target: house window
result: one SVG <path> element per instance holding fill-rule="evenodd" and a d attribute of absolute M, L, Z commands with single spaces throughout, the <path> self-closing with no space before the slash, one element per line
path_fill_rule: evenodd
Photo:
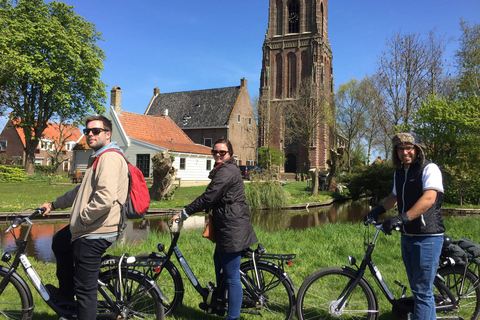
<path fill-rule="evenodd" d="M 206 163 L 206 170 L 209 171 L 212 169 L 212 160 L 207 160 Z"/>
<path fill-rule="evenodd" d="M 248 119 L 248 125 L 250 125 L 251 127 L 252 123 L 252 119 L 250 116 Z"/>
<path fill-rule="evenodd" d="M 0 151 L 6 151 L 7 143 L 7 141 L 0 141 Z"/>
<path fill-rule="evenodd" d="M 247 165 L 255 165 L 254 161 L 252 160 L 247 160 Z"/>
<path fill-rule="evenodd" d="M 180 170 L 185 170 L 186 168 L 186 158 L 180 158 Z"/>
<path fill-rule="evenodd" d="M 212 138 L 204 138 L 204 145 L 208 147 L 212 147 Z"/>
<path fill-rule="evenodd" d="M 35 165 L 42 165 L 43 161 L 43 158 L 36 158 L 35 161 Z"/>
<path fill-rule="evenodd" d="M 137 154 L 136 157 L 136 165 L 142 172 L 144 177 L 149 177 L 150 165 L 150 154 Z"/>
<path fill-rule="evenodd" d="M 239 113 L 237 116 L 237 122 L 240 123 L 241 123 L 241 116 Z"/>

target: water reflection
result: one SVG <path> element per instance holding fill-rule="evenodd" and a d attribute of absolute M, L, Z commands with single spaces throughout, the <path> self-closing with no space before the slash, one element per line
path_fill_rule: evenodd
<path fill-rule="evenodd" d="M 347 222 L 355 223 L 361 221 L 366 213 L 371 209 L 367 200 L 354 202 L 335 203 L 328 207 L 312 208 L 307 211 L 262 211 L 252 212 L 252 220 L 254 225 L 259 227 L 268 232 L 293 229 L 298 230 L 320 226 L 328 223 Z M 45 262 L 55 262 L 55 258 L 51 249 L 52 235 L 66 225 L 66 223 L 40 223 L 36 219 L 36 224 L 32 227 L 32 231 L 28 240 L 27 253 L 28 255 Z M 145 221 L 135 222 L 129 221 L 120 241 L 131 243 L 135 243 L 145 240 L 149 231 L 166 232 L 168 229 L 168 224 L 170 217 L 164 218 L 151 218 Z M 12 233 L 5 234 L 6 226 L 0 224 L 0 244 L 2 248 L 2 252 L 8 249 L 12 254 L 16 251 L 16 247 Z M 203 229 L 205 225 L 205 216 L 193 216 L 184 222 L 184 229 Z M 16 237 L 24 235 L 19 234 L 20 230 L 14 229 Z M 27 228 L 23 228 L 24 233 Z"/>

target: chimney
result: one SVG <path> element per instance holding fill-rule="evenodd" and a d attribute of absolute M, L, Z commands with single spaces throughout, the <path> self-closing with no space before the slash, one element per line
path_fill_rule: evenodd
<path fill-rule="evenodd" d="M 114 107 L 115 112 L 119 114 L 121 113 L 121 94 L 122 96 L 121 88 L 118 86 L 114 86 L 111 91 L 111 101 L 110 105 L 113 107 Z"/>
<path fill-rule="evenodd" d="M 241 85 L 242 89 L 243 87 L 247 87 L 247 80 L 244 78 L 242 78 L 241 81 Z"/>
<path fill-rule="evenodd" d="M 155 89 L 154 87 L 154 94 L 153 92 L 154 96 L 155 96 L 159 94 L 160 94 L 160 89 L 156 87 Z"/>
<path fill-rule="evenodd" d="M 164 109 L 162 113 L 163 116 L 168 116 L 168 109 Z"/>

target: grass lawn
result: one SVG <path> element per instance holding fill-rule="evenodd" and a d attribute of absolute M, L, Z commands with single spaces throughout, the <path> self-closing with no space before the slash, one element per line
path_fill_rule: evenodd
<path fill-rule="evenodd" d="M 0 212 L 14 212 L 36 207 L 46 202 L 54 201 L 57 197 L 74 188 L 74 185 L 67 185 L 49 184 L 49 180 L 36 180 L 32 181 L 12 182 L 0 182 L 0 194 L 2 194 L 0 201 Z M 191 202 L 205 191 L 206 186 L 179 187 L 175 192 L 173 200 L 151 201 L 151 208 L 160 208 L 164 209 L 175 208 L 182 208 Z M 326 201 L 332 199 L 331 193 L 323 191 L 319 193 L 318 197 L 310 197 L 310 191 L 306 190 L 307 186 L 307 182 L 300 182 L 292 181 L 286 183 L 284 187 L 291 195 L 290 200 L 291 204 L 307 203 Z M 249 188 L 250 183 L 246 183 L 246 188 Z"/>

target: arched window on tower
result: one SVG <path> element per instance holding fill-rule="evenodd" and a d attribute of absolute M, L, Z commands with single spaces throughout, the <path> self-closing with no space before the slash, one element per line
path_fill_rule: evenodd
<path fill-rule="evenodd" d="M 282 35 L 283 33 L 283 1 L 281 0 L 277 0 L 276 5 L 276 35 Z"/>
<path fill-rule="evenodd" d="M 323 38 L 324 34 L 324 10 L 323 3 L 321 3 L 321 15 L 320 19 L 321 27 L 321 35 Z"/>
<path fill-rule="evenodd" d="M 282 96 L 282 83 L 283 85 L 282 78 L 283 71 L 282 68 L 282 58 L 281 54 L 277 54 L 275 60 L 276 58 L 275 64 L 276 62 L 276 67 L 275 86 L 275 98 L 281 98 Z"/>
<path fill-rule="evenodd" d="M 298 1 L 297 0 L 293 0 L 289 2 L 288 7 L 288 19 L 289 33 L 299 33 L 300 31 L 300 6 Z"/>
<path fill-rule="evenodd" d="M 311 76 L 311 65 L 308 52 L 306 50 L 302 52 L 301 57 L 301 78 L 302 82 L 308 81 Z"/>
<path fill-rule="evenodd" d="M 288 58 L 288 62 L 287 87 L 287 97 L 294 97 L 296 90 L 297 85 L 296 80 L 297 82 L 296 73 L 297 73 L 296 66 L 296 55 L 293 53 L 289 53 L 287 57 Z"/>

